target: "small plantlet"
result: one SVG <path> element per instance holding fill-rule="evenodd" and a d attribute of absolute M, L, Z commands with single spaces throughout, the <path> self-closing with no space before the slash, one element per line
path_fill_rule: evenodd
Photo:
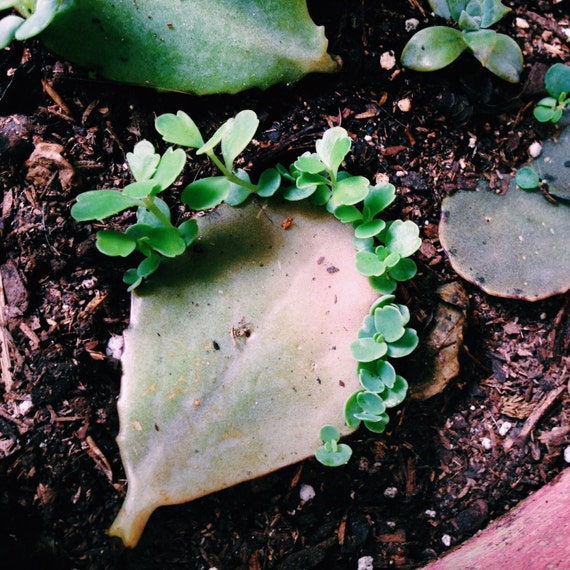
<path fill-rule="evenodd" d="M 330 425 L 326 425 L 321 428 L 319 437 L 324 444 L 315 451 L 316 459 L 325 466 L 334 467 L 340 466 L 346 464 L 349 460 L 352 454 L 351 448 L 345 444 L 339 443 L 340 435 L 339 430 L 335 427 Z"/>
<path fill-rule="evenodd" d="M 549 68 L 545 75 L 544 84 L 549 96 L 542 99 L 538 102 L 533 112 L 535 118 L 540 122 L 548 122 L 557 123 L 561 119 L 563 114 L 570 102 L 570 67 L 561 63 L 556 63 Z"/>
<path fill-rule="evenodd" d="M 419 31 L 409 41 L 404 48 L 401 59 L 403 65 L 417 71 L 433 71 L 441 69 L 452 63 L 466 50 L 472 53 L 481 64 L 502 79 L 514 83 L 519 81 L 523 63 L 522 53 L 516 42 L 510 37 L 488 29 L 502 19 L 510 10 L 499 0 L 427 0 L 436 15 L 455 22 L 459 29 L 446 26 L 434 26 Z"/>
<path fill-rule="evenodd" d="M 369 279 L 371 286 L 383 295 L 374 303 L 350 349 L 358 363 L 357 370 L 363 389 L 350 396 L 345 409 L 345 419 L 349 427 L 357 427 L 362 421 L 372 432 L 381 433 L 388 421 L 386 409 L 402 403 L 407 390 L 407 382 L 397 374 L 387 359 L 407 356 L 417 347 L 418 337 L 414 330 L 406 327 L 411 315 L 405 306 L 393 303 L 397 282 L 411 279 L 418 269 L 410 258 L 420 246 L 419 229 L 413 222 L 398 220 L 386 222 L 377 216 L 395 199 L 395 187 L 390 184 L 371 185 L 366 177 L 351 175 L 340 168 L 353 143 L 343 127 L 331 127 L 316 141 L 315 152 L 303 154 L 289 166 L 279 165 L 262 172 L 254 183 L 247 172 L 234 166 L 236 159 L 252 140 L 260 121 L 252 110 L 246 110 L 227 120 L 206 142 L 194 122 L 185 112 L 163 114 L 156 119 L 155 127 L 166 142 L 195 150 L 197 155 L 204 155 L 219 169 L 219 175 L 196 180 L 185 187 L 181 195 L 181 201 L 193 211 L 215 208 L 223 202 L 231 206 L 241 205 L 252 195 L 267 199 L 279 192 L 285 200 L 296 201 L 307 199 L 315 205 L 324 207 L 343 223 L 353 225 L 357 270 Z M 70 213 L 78 221 L 101 220 L 135 207 L 137 221 L 124 231 L 102 230 L 97 234 L 97 247 L 103 254 L 126 257 L 136 252 L 144 257 L 138 266 L 127 271 L 123 279 L 132 291 L 157 270 L 163 258 L 180 256 L 198 237 L 198 225 L 192 218 L 176 226 L 172 225 L 170 210 L 158 194 L 173 184 L 184 168 L 187 153 L 180 148 L 168 148 L 161 157 L 149 141 L 141 140 L 126 158 L 134 180 L 122 190 L 94 190 L 80 194 Z M 335 427 L 325 426 L 321 432 L 322 447 L 316 453 L 317 459 L 326 465 L 340 465 L 347 462 L 351 452 L 346 444 L 338 444 L 339 432 Z M 232 342 L 236 344 L 238 338 L 248 336 L 249 326 L 243 321 L 238 329 L 231 328 Z"/>
<path fill-rule="evenodd" d="M 516 175 L 515 179 L 517 186 L 524 190 L 534 190 L 539 188 L 541 181 L 538 173 L 533 167 L 527 166 L 519 169 Z"/>

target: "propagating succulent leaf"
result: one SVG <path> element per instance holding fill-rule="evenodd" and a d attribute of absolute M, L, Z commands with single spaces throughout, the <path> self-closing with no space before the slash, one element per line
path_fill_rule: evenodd
<path fill-rule="evenodd" d="M 404 48 L 401 57 L 401 61 L 404 66 L 416 71 L 433 71 L 441 69 L 447 66 L 457 59 L 466 48 L 462 33 L 458 30 L 445 26 L 434 26 L 419 31 L 411 38 Z"/>
<path fill-rule="evenodd" d="M 134 2 L 110 2 L 106 0 L 79 0 L 65 4 L 42 34 L 42 39 L 51 50 L 79 65 L 93 69 L 108 79 L 156 88 L 163 91 L 182 91 L 196 94 L 233 93 L 255 87 L 266 88 L 276 83 L 292 83 L 311 72 L 335 72 L 340 65 L 326 53 L 327 43 L 322 28 L 315 25 L 310 18 L 305 0 L 291 0 L 276 2 L 261 0 L 196 0 L 187 3 L 176 0 L 138 0 Z"/>
<path fill-rule="evenodd" d="M 130 329 L 126 332 L 119 414 L 121 426 L 118 440 L 128 480 L 127 498 L 110 532 L 131 547 L 136 543 L 151 512 L 159 505 L 188 501 L 314 455 L 321 426 L 339 424 L 347 395 L 360 387 L 348 346 L 357 333 L 361 316 L 376 298 L 365 278 L 355 272 L 351 230 L 318 208 L 288 203 L 262 209 L 254 203 L 236 210 L 223 206 L 210 215 L 199 218 L 201 229 L 200 249 L 177 260 L 165 260 L 153 280 L 133 294 Z M 323 438 L 328 449 L 317 451 L 320 460 L 348 460 L 349 450 L 329 435 Z M 295 216 L 295 226 L 284 232 L 279 222 L 287 216 Z M 323 257 L 340 270 L 331 274 L 319 258 Z M 352 430 L 343 426 L 338 436 Z M 139 279 L 135 270 L 128 278 Z"/>

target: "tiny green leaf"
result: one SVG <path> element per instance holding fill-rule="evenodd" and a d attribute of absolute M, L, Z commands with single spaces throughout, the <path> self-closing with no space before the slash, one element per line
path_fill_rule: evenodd
<path fill-rule="evenodd" d="M 546 72 L 544 81 L 545 87 L 548 93 L 557 100 L 558 100 L 562 93 L 570 94 L 570 66 L 562 63 L 555 63 Z"/>
<path fill-rule="evenodd" d="M 136 270 L 138 276 L 139 276 L 143 279 L 149 276 L 157 270 L 160 265 L 162 260 L 161 256 L 153 252 L 149 257 L 145 257 L 139 264 Z"/>
<path fill-rule="evenodd" d="M 384 263 L 374 252 L 366 251 L 358 251 L 355 256 L 356 268 L 362 275 L 369 276 L 380 276 L 386 271 L 386 267 Z"/>
<path fill-rule="evenodd" d="M 159 253 L 167 257 L 175 257 L 182 254 L 186 248 L 186 244 L 179 232 L 177 228 L 171 227 L 155 227 L 150 230 L 147 235 L 147 244 Z"/>
<path fill-rule="evenodd" d="M 405 221 L 400 220 L 396 220 L 390 224 L 385 236 L 385 244 L 391 252 L 397 253 L 402 257 L 408 257 L 417 251 L 421 245 L 422 241 L 419 237 L 419 228 L 415 223 L 409 220 Z"/>
<path fill-rule="evenodd" d="M 333 187 L 333 197 L 337 205 L 354 205 L 364 200 L 369 191 L 369 182 L 367 178 L 360 176 L 351 176 L 338 181 Z"/>
<path fill-rule="evenodd" d="M 354 359 L 361 362 L 370 362 L 383 357 L 388 351 L 388 345 L 383 342 L 377 342 L 372 338 L 368 337 L 366 338 L 360 338 L 350 344 L 350 350 Z"/>
<path fill-rule="evenodd" d="M 184 222 L 178 226 L 178 230 L 182 238 L 187 246 L 194 242 L 198 235 L 199 231 L 198 225 L 196 219 L 192 219 Z"/>
<path fill-rule="evenodd" d="M 261 197 L 267 198 L 273 196 L 279 188 L 281 184 L 281 175 L 276 168 L 270 168 L 265 170 L 264 170 L 260 176 L 257 187 L 258 187 L 257 194 Z"/>
<path fill-rule="evenodd" d="M 74 219 L 78 221 L 101 220 L 136 205 L 141 205 L 140 200 L 136 199 L 117 191 L 111 190 L 92 190 L 78 195 L 76 203 L 71 207 L 71 214 Z"/>
<path fill-rule="evenodd" d="M 385 340 L 389 344 L 395 342 L 403 336 L 406 331 L 402 325 L 402 316 L 397 307 L 390 305 L 388 306 L 376 309 L 374 313 L 374 321 L 376 330 L 381 333 Z"/>
<path fill-rule="evenodd" d="M 334 127 L 325 131 L 322 139 L 316 141 L 315 147 L 317 154 L 322 162 L 326 165 L 327 169 L 335 175 L 340 165 L 349 151 L 351 146 L 351 140 L 346 130 L 341 127 Z"/>
<path fill-rule="evenodd" d="M 97 233 L 96 247 L 103 253 L 110 256 L 117 256 L 126 257 L 132 253 L 136 248 L 136 240 L 125 234 L 111 230 L 102 230 Z"/>
<path fill-rule="evenodd" d="M 228 127 L 223 134 L 221 145 L 222 154 L 226 167 L 232 171 L 233 162 L 251 141 L 259 125 L 259 121 L 255 112 L 248 110 L 244 110 L 237 114 L 233 120 L 230 120 Z"/>
<path fill-rule="evenodd" d="M 203 210 L 212 208 L 224 201 L 230 192 L 231 182 L 222 176 L 218 176 L 198 180 L 188 185 L 182 193 L 181 198 L 182 202 L 194 210 Z"/>
<path fill-rule="evenodd" d="M 153 145 L 147 140 L 142 139 L 134 147 L 133 152 L 128 152 L 126 156 L 129 167 L 136 181 L 139 182 L 150 179 L 154 173 L 160 160 L 160 155 L 156 153 Z"/>
<path fill-rule="evenodd" d="M 323 172 L 326 170 L 326 166 L 317 154 L 306 153 L 299 157 L 293 164 L 294 168 L 301 172 L 312 174 L 318 174 Z"/>
<path fill-rule="evenodd" d="M 522 167 L 517 173 L 515 179 L 516 183 L 521 189 L 528 190 L 533 190 L 538 188 L 540 184 L 540 179 L 539 175 L 535 169 L 531 167 L 527 166 L 528 167 Z"/>
<path fill-rule="evenodd" d="M 418 336 L 415 330 L 407 327 L 403 336 L 395 342 L 388 344 L 387 351 L 388 357 L 397 358 L 408 356 L 417 346 L 419 341 Z"/>
<path fill-rule="evenodd" d="M 169 113 L 158 116 L 155 122 L 155 128 L 162 136 L 165 141 L 182 146 L 193 148 L 199 148 L 203 146 L 204 142 L 201 134 L 198 128 L 192 119 L 183 111 L 178 111 L 176 115 Z"/>
<path fill-rule="evenodd" d="M 161 191 L 172 185 L 182 171 L 186 162 L 186 153 L 181 149 L 172 149 L 170 146 L 162 156 L 154 173 L 152 176 L 152 181 L 159 185 Z"/>

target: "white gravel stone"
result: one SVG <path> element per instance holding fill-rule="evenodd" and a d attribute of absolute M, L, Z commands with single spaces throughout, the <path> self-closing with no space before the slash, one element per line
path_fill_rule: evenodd
<path fill-rule="evenodd" d="M 389 70 L 393 69 L 396 65 L 396 58 L 393 51 L 388 51 L 381 54 L 380 59 L 380 64 L 382 69 Z"/>
<path fill-rule="evenodd" d="M 530 156 L 533 158 L 539 157 L 542 151 L 542 144 L 536 141 L 529 146 L 529 147 L 528 151 Z"/>
<path fill-rule="evenodd" d="M 569 446 L 565 448 L 563 453 L 564 459 L 565 462 L 570 464 L 570 446 Z"/>
<path fill-rule="evenodd" d="M 299 495 L 301 500 L 305 502 L 308 501 L 312 500 L 316 495 L 316 493 L 314 489 L 311 485 L 307 484 L 303 484 L 300 486 Z"/>
<path fill-rule="evenodd" d="M 384 494 L 385 497 L 388 498 L 392 499 L 396 497 L 398 493 L 398 489 L 395 487 L 389 487 L 385 489 Z"/>
<path fill-rule="evenodd" d="M 414 31 L 418 28 L 419 24 L 419 20 L 415 18 L 412 18 L 405 21 L 405 30 L 406 32 L 410 32 Z"/>
<path fill-rule="evenodd" d="M 512 429 L 513 425 L 510 421 L 505 421 L 500 425 L 499 430 L 499 434 L 502 438 L 503 437 Z"/>
<path fill-rule="evenodd" d="M 486 450 L 490 450 L 492 447 L 492 442 L 490 438 L 486 437 L 485 437 L 480 440 L 481 442 L 482 447 Z"/>
<path fill-rule="evenodd" d="M 444 546 L 449 547 L 451 544 L 451 536 L 447 534 L 444 534 L 441 538 L 441 540 L 444 545 Z"/>
<path fill-rule="evenodd" d="M 358 563 L 357 570 L 373 570 L 373 557 L 371 556 L 364 556 L 358 559 Z"/>

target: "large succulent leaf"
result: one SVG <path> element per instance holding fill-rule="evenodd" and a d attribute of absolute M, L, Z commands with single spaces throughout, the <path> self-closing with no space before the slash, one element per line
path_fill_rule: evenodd
<path fill-rule="evenodd" d="M 461 191 L 444 199 L 440 227 L 440 239 L 456 272 L 488 293 L 494 295 L 534 301 L 567 291 L 570 287 L 570 206 L 562 202 L 555 205 L 547 201 L 540 192 L 530 192 L 518 189 L 512 179 L 506 195 L 496 195 L 483 184 L 478 192 Z M 568 180 L 568 160 L 570 145 L 570 133 L 567 127 L 556 143 L 552 142 L 545 144 L 542 155 L 533 164 L 543 179 L 547 180 L 552 194 L 562 197 L 570 190 Z"/>
<path fill-rule="evenodd" d="M 105 0 L 76 0 L 56 15 L 52 23 L 42 34 L 42 39 L 51 50 L 79 65 L 96 70 L 104 77 L 123 82 L 153 87 L 163 90 L 188 92 L 197 94 L 233 93 L 253 87 L 266 88 L 276 83 L 292 83 L 311 72 L 332 72 L 338 70 L 338 63 L 326 53 L 327 43 L 322 27 L 317 27 L 310 18 L 305 0 L 268 1 L 264 0 L 193 0 L 189 2 L 178 0 L 144 0 L 117 2 Z"/>
<path fill-rule="evenodd" d="M 166 260 L 155 275 L 156 281 L 139 288 L 132 298 L 131 324 L 126 334 L 119 413 L 121 426 L 118 440 L 128 480 L 128 492 L 124 505 L 110 532 L 131 547 L 136 543 L 151 512 L 160 505 L 185 502 L 309 457 L 320 444 L 318 436 L 322 424 L 340 425 L 347 395 L 359 388 L 356 366 L 348 348 L 376 295 L 355 268 L 350 229 L 321 210 L 295 204 L 262 208 L 254 203 L 240 209 L 221 208 L 198 220 L 202 230 L 198 249 L 176 260 Z M 287 232 L 280 227 L 282 219 L 292 215 L 296 223 Z"/>

